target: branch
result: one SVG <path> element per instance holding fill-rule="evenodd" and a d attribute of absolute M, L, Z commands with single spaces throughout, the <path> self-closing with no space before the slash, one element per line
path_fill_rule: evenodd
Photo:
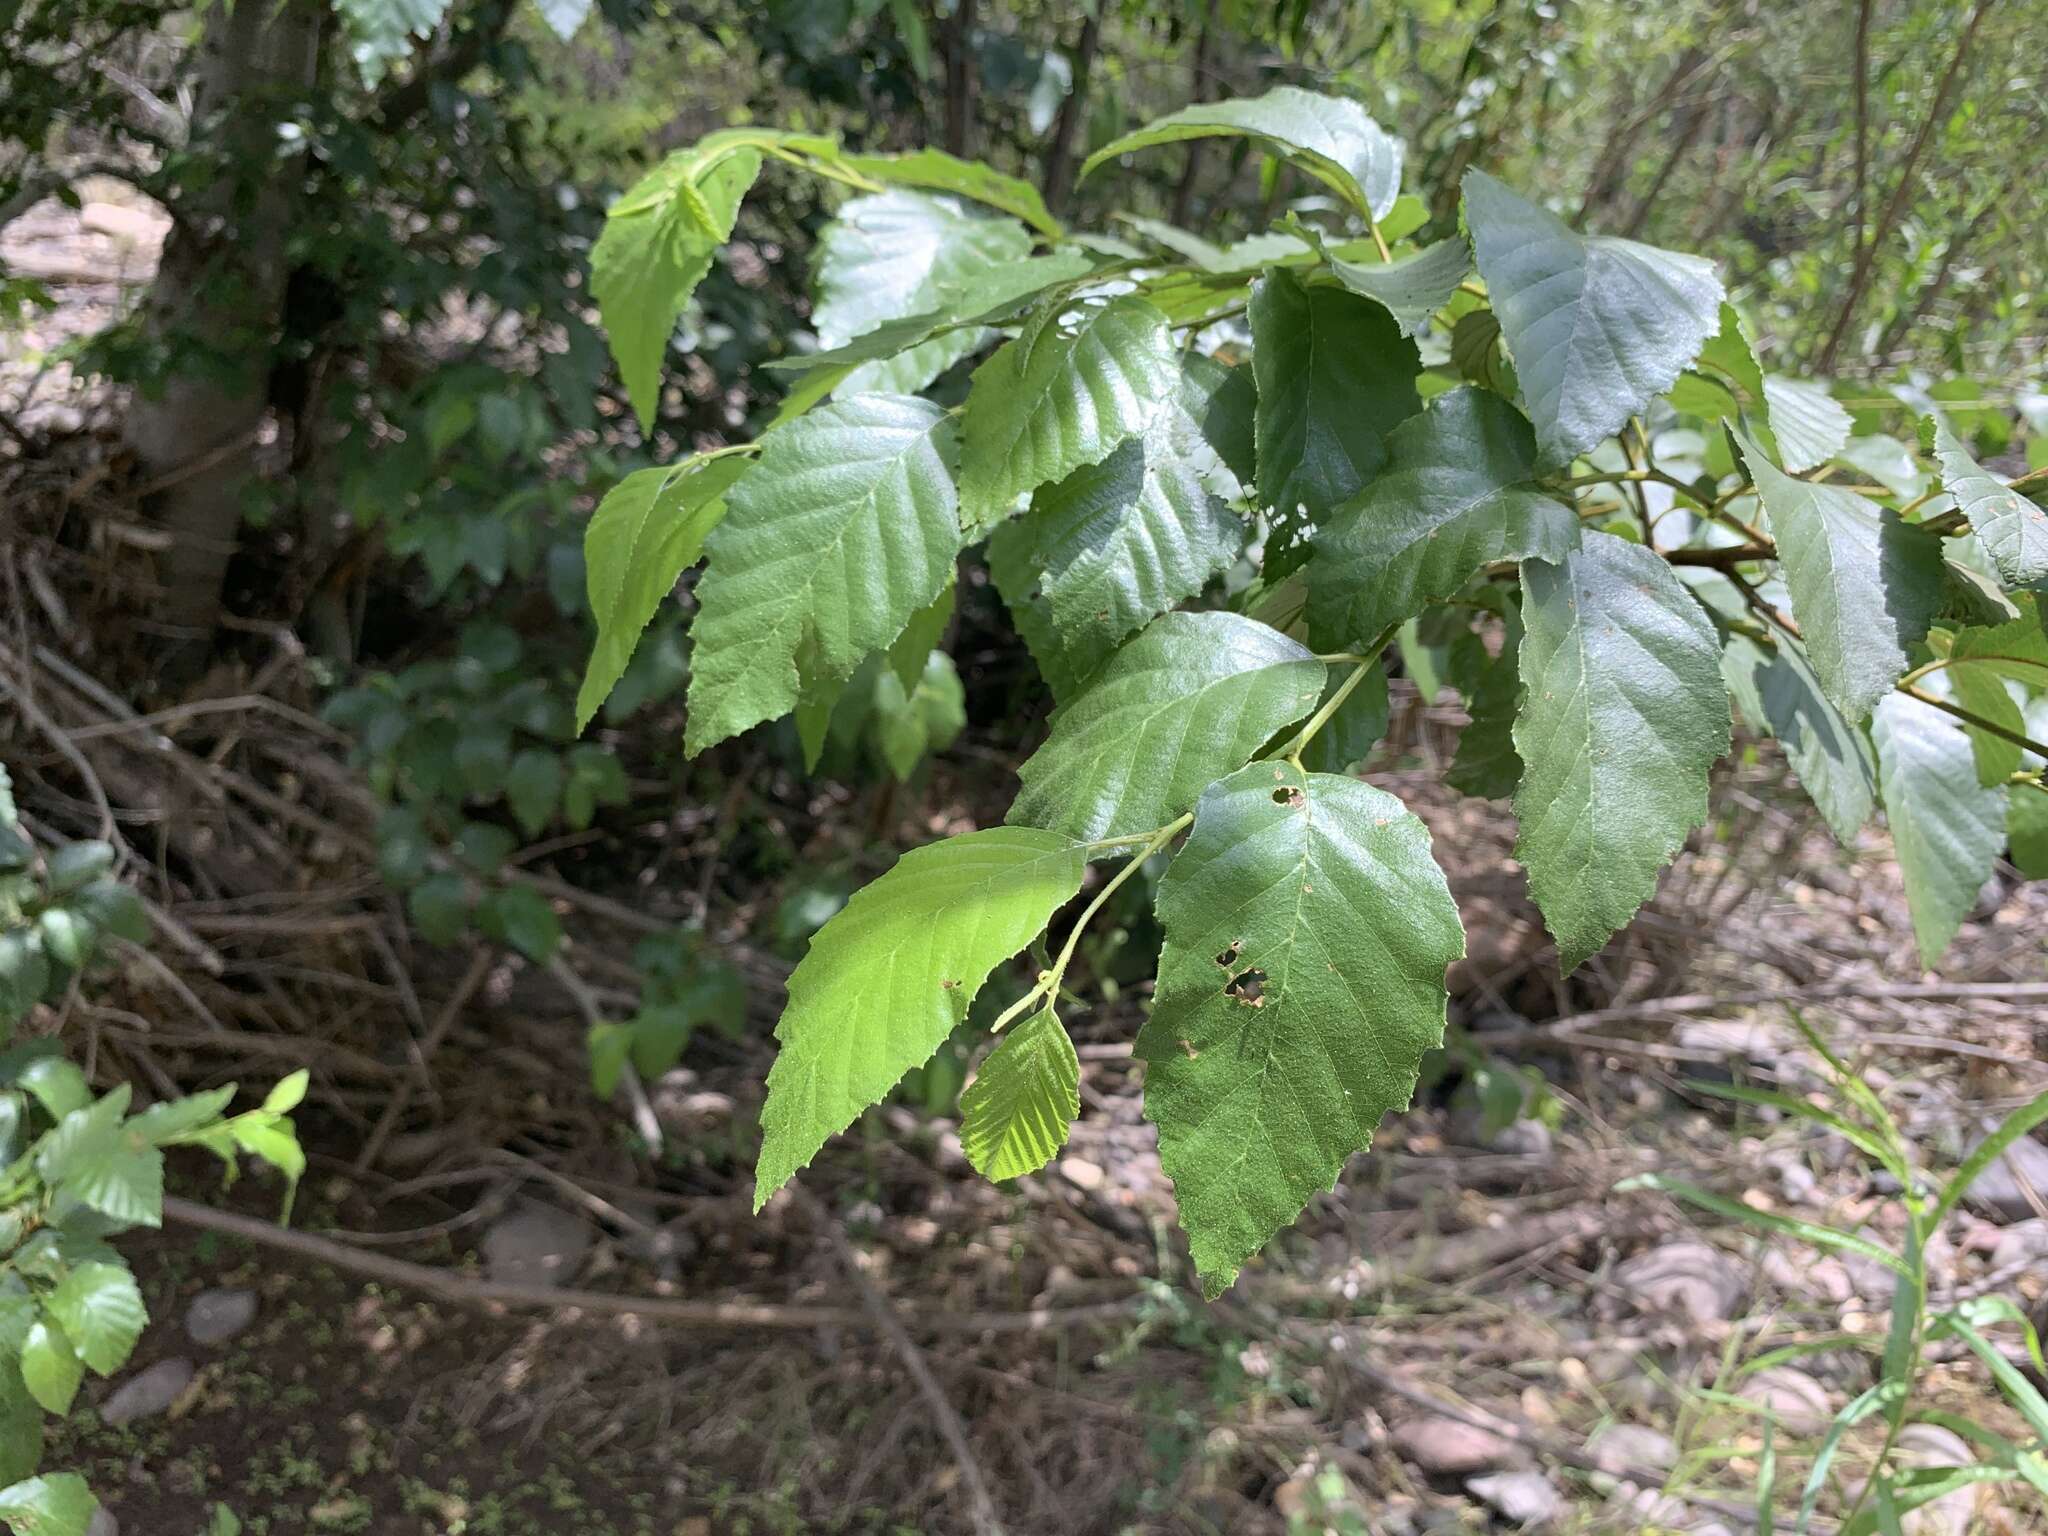
<path fill-rule="evenodd" d="M 1074 137 L 1086 107 L 1093 64 L 1098 50 L 1101 24 L 1101 6 L 1097 5 L 1088 13 L 1071 56 L 1072 76 L 1068 93 L 1060 108 L 1048 154 L 1048 165 L 1044 188 L 1045 201 L 1054 214 L 1063 213 L 1072 189 L 1074 167 L 1072 150 Z"/>
<path fill-rule="evenodd" d="M 1896 687 L 1898 692 L 1937 709 L 1970 726 L 2020 747 L 2041 757 L 2048 758 L 2048 745 L 2034 740 L 2022 733 L 1980 716 L 1905 681 L 1901 681 Z"/>
<path fill-rule="evenodd" d="M 1860 256 L 1864 246 L 1867 211 L 1868 90 L 1869 36 L 1872 0 L 1860 0 L 1855 32 L 1853 68 L 1855 121 L 1854 144 L 1854 209 L 1852 253 Z"/>

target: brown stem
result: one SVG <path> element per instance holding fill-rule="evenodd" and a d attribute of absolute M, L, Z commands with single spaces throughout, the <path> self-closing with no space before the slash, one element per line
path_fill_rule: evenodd
<path fill-rule="evenodd" d="M 1915 684 L 1901 683 L 1897 691 L 1943 712 L 1971 726 L 2048 759 L 2048 745 L 2034 740 L 2022 733 L 1982 717 L 1922 689 Z"/>
<path fill-rule="evenodd" d="M 1911 145 L 1893 192 L 1882 212 L 1867 245 L 1859 250 L 1842 306 L 1816 362 L 1816 371 L 1825 376 L 1832 370 L 1838 351 L 1868 286 L 1876 258 L 1901 215 L 1913 189 L 1918 164 L 1938 125 L 1942 122 L 1978 29 L 1994 0 L 1977 0 L 1933 101 Z"/>
<path fill-rule="evenodd" d="M 1860 256 L 1865 240 L 1867 207 L 1869 33 L 1872 7 L 1871 0 L 1860 0 L 1855 31 L 1853 64 L 1855 124 L 1854 141 L 1854 205 L 1852 251 Z"/>

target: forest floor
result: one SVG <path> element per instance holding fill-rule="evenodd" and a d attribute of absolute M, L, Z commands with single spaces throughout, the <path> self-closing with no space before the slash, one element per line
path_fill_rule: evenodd
<path fill-rule="evenodd" d="M 546 895 L 570 936 L 559 968 L 419 942 L 375 870 L 377 803 L 316 711 L 325 685 L 286 627 L 259 621 L 186 700 L 142 699 L 112 680 L 148 676 L 147 656 L 101 615 L 147 604 L 131 490 L 103 424 L 47 352 L 0 367 L 0 403 L 55 452 L 0 460 L 22 588 L 0 662 L 32 682 L 41 720 L 6 727 L 9 767 L 38 836 L 93 835 L 103 802 L 147 877 L 163 940 L 65 1012 L 95 1071 L 165 1092 L 314 1071 L 303 1127 L 313 1160 L 291 1227 L 334 1244 L 317 1252 L 182 1219 L 130 1242 L 154 1320 L 132 1364 L 83 1393 L 50 1458 L 86 1470 L 128 1536 L 197 1534 L 224 1505 L 248 1532 L 623 1536 L 818 1531 L 1438 1533 L 1751 1530 L 1767 1420 L 1784 1488 L 1797 1485 L 1825 1419 L 1871 1383 L 1892 1287 L 1882 1268 L 1701 1216 L 1622 1180 L 1664 1172 L 1767 1212 L 1897 1237 L 1897 1189 L 1839 1136 L 1702 1093 L 1692 1078 L 1821 1093 L 1822 1064 L 1793 1021 L 1802 1017 L 1876 1089 L 1935 1171 L 1954 1166 L 1994 1118 L 2048 1086 L 2048 888 L 1994 880 L 1936 976 L 1923 975 L 1883 834 L 1838 849 L 1797 804 L 1767 743 L 1717 777 L 1714 824 L 1630 930 L 1566 983 L 1522 893 L 1507 810 L 1435 788 L 1462 717 L 1397 681 L 1395 729 L 1368 772 L 1430 820 L 1471 936 L 1455 978 L 1454 1035 L 1409 1111 L 1214 1305 L 1195 1288 L 1127 1048 L 1141 1010 L 1110 949 L 1089 950 L 1081 1124 L 1053 1168 L 997 1189 L 965 1169 L 946 1092 L 926 1087 L 872 1113 L 758 1218 L 748 1214 L 754 1121 L 791 948 L 772 937 L 789 895 L 819 870 L 866 879 L 897 849 L 997 818 L 1016 738 L 977 727 L 909 789 L 812 787 L 756 751 L 679 809 L 673 770 L 639 743 L 676 737 L 666 718 L 626 744 L 639 798 L 601 835 L 521 849 L 507 876 Z M 749 980 L 749 1033 L 701 1036 L 638 1114 L 589 1093 L 582 1042 L 591 1007 L 631 1007 L 636 937 L 701 922 Z M 2001 1293 L 2038 1307 L 2048 1286 L 2048 1147 L 2029 1140 L 1989 1174 L 1929 1258 L 1938 1296 Z M 42 348 L 111 314 L 149 230 L 57 221 L 40 241 L 68 300 Z M 1918 1536 L 2040 1529 L 1968 1488 L 1919 1517 Z M 1981 1372 L 1941 1358 L 1926 1385 L 1940 1410 L 2012 1428 Z M 268 1221 L 281 1191 L 252 1177 L 226 1203 Z M 215 1171 L 176 1167 L 183 1194 L 220 1205 Z M 1876 1449 L 1858 1430 L 1841 1459 L 1852 1477 Z M 1930 1421 L 1912 1452 L 1959 1454 Z M 969 687 L 997 697 L 1008 683 L 967 666 Z"/>

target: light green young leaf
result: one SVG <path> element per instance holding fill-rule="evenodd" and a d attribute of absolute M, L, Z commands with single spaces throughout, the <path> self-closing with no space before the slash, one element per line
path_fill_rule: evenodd
<path fill-rule="evenodd" d="M 1568 973 L 1600 948 L 1655 890 L 1658 873 L 1707 814 L 1707 773 L 1731 742 L 1730 713 L 1715 629 L 1695 599 L 1656 554 L 1611 535 L 1588 530 L 1579 549 L 1559 564 L 1525 560 L 1522 570 L 1524 636 L 1518 653 L 1523 696 L 1512 739 L 1525 768 L 1514 802 L 1520 826 L 1516 855 L 1527 868 L 1531 894 L 1558 943 L 1562 969 Z"/>
<path fill-rule="evenodd" d="M 54 1320 L 39 1317 L 30 1324 L 17 1360 L 23 1380 L 35 1401 L 51 1414 L 61 1417 L 67 1414 L 83 1378 L 83 1367 L 69 1339 Z"/>
<path fill-rule="evenodd" d="M 1778 740 L 1800 782 L 1836 838 L 1847 846 L 1868 820 L 1877 800 L 1877 759 L 1866 735 L 1843 716 L 1824 692 L 1803 647 L 1783 635 L 1769 648 L 1744 635 L 1731 634 L 1723 653 L 1722 674 L 1747 723 Z"/>
<path fill-rule="evenodd" d="M 267 1094 L 261 1106 L 261 1112 L 270 1115 L 287 1115 L 303 1102 L 310 1080 L 309 1069 L 301 1068 L 279 1080 Z"/>
<path fill-rule="evenodd" d="M 82 1071 L 64 1056 L 52 1053 L 33 1056 L 12 1075 L 12 1085 L 25 1090 L 33 1096 L 54 1122 L 75 1111 L 89 1105 L 92 1097 L 90 1088 Z"/>
<path fill-rule="evenodd" d="M 707 539 L 708 568 L 698 585 L 685 749 L 693 755 L 762 721 L 785 715 L 799 703 L 802 676 L 822 681 L 849 676 L 865 655 L 891 644 L 917 611 L 933 601 L 951 578 L 961 539 L 955 490 L 948 468 L 952 426 L 929 401 L 875 394 L 832 402 L 769 436 L 756 469 L 732 493 L 728 513 Z"/>
<path fill-rule="evenodd" d="M 849 200 L 819 238 L 818 299 L 811 319 L 822 347 L 837 348 L 889 322 L 945 309 L 951 290 L 982 273 L 1029 257 L 1032 236 L 1015 220 L 972 215 L 956 201 L 904 189 Z M 870 392 L 911 394 L 921 390 L 949 366 L 976 351 L 990 334 L 980 327 L 961 327 L 933 337 L 891 358 L 860 365 L 835 387 L 840 395 Z"/>
<path fill-rule="evenodd" d="M 990 1180 L 1014 1179 L 1042 1168 L 1060 1151 L 1079 1112 L 1079 1062 L 1072 1041 L 1049 1006 L 1016 1025 L 981 1065 L 974 1080 L 961 1095 L 961 1146 L 971 1165 Z"/>
<path fill-rule="evenodd" d="M 1828 394 L 1824 386 L 1776 375 L 1766 375 L 1763 386 L 1769 424 L 1777 447 L 1779 460 L 1787 471 L 1798 475 L 1833 458 L 1847 442 L 1853 426 L 1849 413 Z"/>
<path fill-rule="evenodd" d="M 1022 948 L 1079 889 L 1087 854 L 1069 838 L 1028 828 L 1005 827 L 974 832 L 910 851 L 887 873 L 860 891 L 815 936 L 788 984 L 789 1002 L 776 1031 L 782 1047 L 769 1076 L 755 1194 L 757 1210 L 835 1134 L 884 1096 L 909 1069 L 925 1061 L 965 1017 L 972 1000 L 994 968 Z"/>
<path fill-rule="evenodd" d="M 1141 298 L 1129 295 L 1113 299 L 1079 299 L 1049 306 L 975 371 L 962 422 L 961 524 L 972 537 L 1010 517 L 1020 496 L 1101 460 L 1149 425 L 1180 380 L 1180 359 L 1164 316 Z"/>
<path fill-rule="evenodd" d="M 1969 738 L 1960 723 L 1932 706 L 1900 693 L 1890 693 L 1879 702 L 1872 719 L 1883 797 L 1923 963 L 1932 968 L 1969 911 L 2005 842 L 2006 795 L 2002 789 L 1980 784 Z"/>
<path fill-rule="evenodd" d="M 926 665 L 914 688 L 906 693 L 896 672 L 886 667 L 876 679 L 873 717 L 878 749 L 896 780 L 906 783 L 922 759 L 951 745 L 965 725 L 964 693 L 954 665 L 943 651 L 930 651 Z"/>
<path fill-rule="evenodd" d="M 122 1125 L 131 1091 L 122 1083 L 94 1104 L 66 1115 L 39 1144 L 36 1156 L 37 1171 L 55 1193 L 123 1223 L 153 1227 L 161 1224 L 163 1169 L 161 1153 L 135 1128 Z"/>
<path fill-rule="evenodd" d="M 1573 508 L 1533 482 L 1535 445 L 1529 423 L 1511 404 L 1489 391 L 1467 387 L 1438 396 L 1421 414 L 1399 425 L 1389 440 L 1391 463 L 1362 492 L 1336 511 L 1314 535 L 1315 554 L 1308 564 L 1310 630 L 1319 643 L 1340 646 L 1369 644 L 1385 628 L 1420 613 L 1428 604 L 1451 597 L 1490 562 L 1520 559 L 1562 560 L 1579 542 L 1579 520 Z"/>
<path fill-rule="evenodd" d="M 1048 739 L 1020 768 L 1022 787 L 1006 819 L 1013 824 L 1042 826 L 1084 840 L 1134 834 L 1162 826 L 1193 806 L 1203 787 L 1240 765 L 1283 727 L 1298 722 L 1314 709 L 1326 681 L 1326 668 L 1300 645 L 1255 620 L 1229 612 L 1174 612 L 1163 615 L 1115 654 L 1083 693 L 1055 713 Z"/>
<path fill-rule="evenodd" d="M 1382 305 L 1394 317 L 1401 334 L 1412 338 L 1426 327 L 1433 316 L 1450 301 L 1473 268 L 1471 251 L 1462 235 L 1455 235 L 1421 250 L 1384 263 L 1353 262 L 1324 251 L 1324 264 L 1351 292 Z"/>
<path fill-rule="evenodd" d="M 1062 226 L 1047 210 L 1039 192 L 1031 183 L 994 170 L 978 162 L 962 160 L 939 150 L 925 149 L 897 155 L 859 154 L 840 156 L 840 163 L 871 180 L 962 196 L 1021 219 L 1050 240 L 1057 241 L 1065 234 Z"/>
<path fill-rule="evenodd" d="M 955 585 L 949 583 L 933 601 L 913 614 L 902 632 L 888 648 L 887 661 L 906 693 L 914 691 L 925 674 L 931 652 L 938 647 L 954 612 L 956 597 Z"/>
<path fill-rule="evenodd" d="M 99 1504 L 82 1478 L 75 1473 L 54 1473 L 33 1477 L 0 1489 L 0 1520 L 8 1524 L 17 1536 L 86 1536 Z"/>
<path fill-rule="evenodd" d="M 45 1307 L 62 1327 L 77 1355 L 95 1372 L 104 1377 L 120 1367 L 128 1357 L 147 1322 L 147 1311 L 133 1275 L 121 1265 L 92 1262 L 76 1266 L 46 1298 Z"/>
<path fill-rule="evenodd" d="M 1464 209 L 1479 267 L 1514 361 L 1536 431 L 1540 468 L 1556 469 L 1603 441 L 1675 381 L 1718 328 L 1724 290 L 1711 262 L 1626 240 L 1579 235 L 1554 216 L 1475 168 L 1464 179 Z"/>
<path fill-rule="evenodd" d="M 2011 588 L 2048 589 L 2048 509 L 1984 472 L 1944 421 L 1931 419 L 1932 440 L 1944 490 L 1951 496 L 1992 559 L 2001 579 Z"/>
<path fill-rule="evenodd" d="M 1365 486 L 1387 461 L 1387 435 L 1421 408 L 1415 381 L 1420 367 L 1418 352 L 1385 308 L 1334 286 L 1308 287 L 1285 268 L 1273 270 L 1253 287 L 1249 313 L 1257 391 L 1257 457 L 1260 501 L 1284 517 L 1318 521 Z"/>
<path fill-rule="evenodd" d="M 2031 880 L 2048 879 L 2048 794 L 2031 784 L 2016 784 L 2010 787 L 2008 813 L 2009 858 L 2022 876 Z"/>
<path fill-rule="evenodd" d="M 2023 732 L 2025 722 L 2021 710 L 1998 671 L 1996 662 L 1970 658 L 1954 660 L 1945 672 L 1955 703 L 1977 717 L 2014 733 Z M 2023 749 L 2008 736 L 1966 723 L 1965 728 L 1982 785 L 2003 787 L 2021 765 Z"/>
<path fill-rule="evenodd" d="M 1904 522 L 1897 513 L 1841 488 L 1795 479 L 1774 466 L 1751 439 L 1735 434 L 1775 537 L 1794 618 L 1798 621 L 1822 690 L 1851 723 L 1860 723 L 1910 665 L 1909 650 L 1924 638 L 1942 599 L 1942 560 L 1939 541 L 1923 529 Z"/>
<path fill-rule="evenodd" d="M 707 460 L 699 456 L 673 466 L 636 471 L 606 494 L 587 526 L 584 538 L 589 604 L 599 632 L 576 702 L 576 730 L 584 730 L 625 672 L 644 629 L 679 578 L 701 556 L 706 536 L 725 514 L 725 495 L 749 465 L 743 457 L 729 456 Z"/>
<path fill-rule="evenodd" d="M 1160 884 L 1156 906 L 1165 936 L 1153 1011 L 1136 1044 L 1146 1069 L 1145 1101 L 1205 1289 L 1212 1296 L 1228 1286 L 1243 1262 L 1335 1180 L 1349 1156 L 1366 1147 L 1381 1116 L 1409 1104 L 1423 1053 L 1441 1044 L 1445 1022 L 1445 969 L 1465 952 L 1458 915 L 1422 824 L 1393 797 L 1358 781 L 1262 762 L 1248 766 L 1204 791 L 1191 835 Z"/>
<path fill-rule="evenodd" d="M 1293 161 L 1332 188 L 1355 209 L 1375 219 L 1386 218 L 1399 194 L 1404 149 L 1401 141 L 1381 128 L 1357 102 L 1283 85 L 1255 98 L 1193 104 L 1112 141 L 1089 156 L 1081 169 L 1084 178 L 1107 161 L 1144 148 L 1193 139 L 1218 136 L 1250 137 L 1275 154 Z"/>

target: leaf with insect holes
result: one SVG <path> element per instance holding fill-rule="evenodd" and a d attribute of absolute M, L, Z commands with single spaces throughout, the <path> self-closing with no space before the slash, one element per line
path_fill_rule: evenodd
<path fill-rule="evenodd" d="M 887 1094 L 910 1068 L 925 1062 L 961 1021 L 990 972 L 1031 940 L 1080 888 L 1087 853 L 1069 837 L 1029 828 L 1003 827 L 965 834 L 906 853 L 889 871 L 861 890 L 816 935 L 788 983 L 789 1002 L 776 1029 L 781 1048 L 769 1076 L 755 1191 L 757 1210 L 835 1134 Z"/>
<path fill-rule="evenodd" d="M 811 319 L 822 347 L 837 348 L 887 323 L 946 309 L 949 293 L 977 276 L 1028 258 L 1033 243 L 1029 232 L 1015 220 L 973 214 L 956 201 L 898 188 L 848 201 L 819 238 L 817 296 Z M 873 392 L 908 394 L 921 390 L 948 367 L 978 350 L 991 333 L 981 327 L 963 326 L 923 340 L 890 358 L 863 363 L 835 386 L 839 395 Z"/>
<path fill-rule="evenodd" d="M 1370 644 L 1384 629 L 1452 596 L 1491 562 L 1520 559 L 1562 560 L 1579 542 L 1579 520 L 1574 508 L 1534 482 L 1535 441 L 1528 422 L 1511 404 L 1489 391 L 1467 387 L 1450 391 L 1395 429 L 1389 441 L 1391 459 L 1386 470 L 1318 527 L 1307 569 L 1311 634 L 1334 647 Z"/>
<path fill-rule="evenodd" d="M 1248 138 L 1298 165 L 1334 190 L 1353 207 L 1384 220 L 1399 196 L 1404 148 L 1402 141 L 1379 126 L 1358 102 L 1281 85 L 1256 98 L 1194 103 L 1118 138 L 1089 155 L 1081 170 L 1084 178 L 1106 162 L 1141 149 L 1188 140 L 1220 136 Z"/>
<path fill-rule="evenodd" d="M 1859 725 L 1910 664 L 1911 649 L 1923 640 L 1939 608 L 1942 595 L 1942 554 L 1937 537 L 1902 520 L 1898 513 L 1842 488 L 1796 479 L 1775 467 L 1750 438 L 1734 433 L 1775 538 L 1790 605 L 1824 692 L 1846 718 Z"/>
<path fill-rule="evenodd" d="M 1599 949 L 1655 890 L 1659 872 L 1707 815 L 1708 770 L 1731 744 L 1731 718 L 1715 628 L 1698 602 L 1656 554 L 1612 535 L 1588 530 L 1579 549 L 1556 565 L 1533 559 L 1522 563 L 1524 631 L 1517 656 L 1523 691 L 1512 740 L 1524 767 L 1514 804 L 1520 827 L 1515 856 L 1527 867 L 1531 895 L 1558 943 L 1561 968 L 1568 973 Z"/>
<path fill-rule="evenodd" d="M 1079 1111 L 1079 1061 L 1071 1040 L 1053 1010 L 1044 1007 L 1013 1027 L 981 1065 L 974 1080 L 961 1095 L 961 1147 L 972 1166 L 991 1180 L 1014 1179 L 1042 1168 L 1059 1152 Z"/>
<path fill-rule="evenodd" d="M 698 457 L 673 466 L 635 471 L 606 494 L 587 526 L 584 537 L 589 608 L 599 631 L 576 702 L 576 728 L 584 730 L 627 670 L 642 633 L 681 575 L 701 557 L 706 536 L 725 514 L 725 495 L 749 465 L 744 458 L 730 456 L 708 460 Z"/>
<path fill-rule="evenodd" d="M 1938 419 L 1931 422 L 1931 434 L 1943 488 L 1950 495 L 1993 561 L 2001 580 L 2010 588 L 2048 588 L 2048 508 L 1984 472 L 1945 423 Z"/>
<path fill-rule="evenodd" d="M 1202 795 L 1191 834 L 1160 883 L 1155 906 L 1165 934 L 1154 1006 L 1136 1045 L 1146 1064 L 1145 1108 L 1160 1130 L 1160 1151 L 1206 1292 L 1214 1296 L 1230 1283 L 1241 1265 L 1317 1193 L 1330 1189 L 1349 1156 L 1365 1148 L 1383 1114 L 1409 1104 L 1423 1054 L 1441 1044 L 1445 1022 L 1445 968 L 1465 952 L 1458 915 L 1422 824 L 1393 796 L 1355 780 L 1262 761 L 1217 782 Z"/>
<path fill-rule="evenodd" d="M 1387 435 L 1420 409 L 1418 351 L 1384 307 L 1336 287 L 1309 287 L 1287 269 L 1275 268 L 1253 287 L 1249 313 L 1257 391 L 1256 418 L 1259 499 L 1282 516 L 1318 521 L 1368 483 L 1388 461 Z"/>
<path fill-rule="evenodd" d="M 1160 617 L 1106 662 L 1085 690 L 1055 713 L 1047 740 L 1018 770 L 1023 785 L 1006 818 L 1010 823 L 1041 826 L 1085 840 L 1131 835 L 1164 825 L 1193 806 L 1204 786 L 1240 765 L 1283 727 L 1300 721 L 1314 709 L 1326 682 L 1326 667 L 1301 645 L 1259 622 L 1231 612 L 1173 612 Z"/>
<path fill-rule="evenodd" d="M 1922 961 L 1932 968 L 1968 914 L 2006 841 L 2007 795 L 2002 787 L 1981 784 L 1969 736 L 1959 722 L 1931 705 L 1895 691 L 1880 700 L 1871 719 L 1884 802 Z"/>
<path fill-rule="evenodd" d="M 1724 289 L 1711 261 L 1626 240 L 1577 234 L 1561 220 L 1477 169 L 1467 172 L 1463 184 L 1464 212 L 1480 271 L 1512 357 L 1536 432 L 1540 468 L 1556 469 L 1600 443 L 1672 385 L 1718 328 Z"/>
<path fill-rule="evenodd" d="M 1020 496 L 1102 460 L 1150 424 L 1175 388 L 1182 370 L 1166 317 L 1139 296 L 1127 295 L 1115 299 L 1081 298 L 1053 302 L 1033 316 L 1020 333 L 975 370 L 962 419 L 961 523 L 972 536 L 1010 517 Z"/>
<path fill-rule="evenodd" d="M 889 645 L 951 579 L 961 537 L 949 460 L 953 429 L 945 414 L 929 402 L 901 395 L 865 395 L 827 404 L 767 437 L 759 463 L 730 495 L 727 515 L 707 538 L 708 566 L 698 585 L 685 749 L 692 755 L 759 722 L 787 715 L 800 701 L 803 679 L 819 682 L 847 678 L 866 655 Z"/>

